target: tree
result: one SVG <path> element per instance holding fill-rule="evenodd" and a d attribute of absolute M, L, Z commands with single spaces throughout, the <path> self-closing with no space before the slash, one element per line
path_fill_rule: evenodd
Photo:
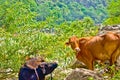
<path fill-rule="evenodd" d="M 112 0 L 111 3 L 110 1 L 107 9 L 109 14 L 109 18 L 104 21 L 104 24 L 120 24 L 120 9 L 119 11 L 120 7 L 120 0 Z"/>
<path fill-rule="evenodd" d="M 0 25 L 8 30 L 11 30 L 9 31 L 14 30 L 15 30 L 15 28 L 21 27 L 24 26 L 28 26 L 32 24 L 30 23 L 33 23 L 35 19 L 34 19 L 36 15 L 34 12 L 31 12 L 29 5 L 26 5 L 22 2 L 17 1 L 13 0 L 9 1 L 11 0 L 7 0 L 5 1 L 1 4 L 0 5 Z"/>

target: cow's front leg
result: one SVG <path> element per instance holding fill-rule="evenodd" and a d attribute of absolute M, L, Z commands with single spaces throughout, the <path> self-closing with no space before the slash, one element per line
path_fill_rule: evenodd
<path fill-rule="evenodd" d="M 93 60 L 87 60 L 85 61 L 86 60 L 83 61 L 88 68 L 90 70 L 94 70 L 94 67 Z"/>
<path fill-rule="evenodd" d="M 94 70 L 94 63 L 92 59 L 91 61 L 89 60 L 86 64 L 88 67 L 89 68 L 87 69 Z"/>

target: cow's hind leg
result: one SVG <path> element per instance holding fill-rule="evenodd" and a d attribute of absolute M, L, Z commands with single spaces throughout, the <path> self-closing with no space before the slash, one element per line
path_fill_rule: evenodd
<path fill-rule="evenodd" d="M 118 48 L 117 51 L 116 49 L 112 55 L 111 54 L 110 63 L 110 67 L 111 65 L 113 67 L 108 68 L 108 72 L 112 75 L 110 76 L 113 77 L 115 73 L 114 71 L 116 71 L 116 66 L 113 66 L 112 65 L 116 63 L 114 62 L 116 62 L 118 57 L 120 53 L 120 50 Z"/>
<path fill-rule="evenodd" d="M 111 65 L 115 64 L 115 62 L 116 62 L 118 57 L 120 54 L 120 50 L 118 49 L 115 51 L 114 52 L 111 56 L 110 62 L 110 66 L 113 66 Z"/>

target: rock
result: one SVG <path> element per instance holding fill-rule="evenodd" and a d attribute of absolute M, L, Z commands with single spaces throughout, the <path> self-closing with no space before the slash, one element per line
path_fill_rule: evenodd
<path fill-rule="evenodd" d="M 87 68 L 87 67 L 83 62 L 76 60 L 75 60 L 71 66 L 72 69 L 79 68 Z"/>
<path fill-rule="evenodd" d="M 67 76 L 64 80 L 104 80 L 102 75 L 94 71 L 82 68 L 77 68 L 75 69 L 69 74 Z"/>
<path fill-rule="evenodd" d="M 120 33 L 120 25 L 115 25 L 111 26 L 110 25 L 106 26 L 103 26 L 101 29 L 101 26 L 97 35 L 101 35 L 106 33 L 106 32 L 110 31 L 118 33 Z"/>

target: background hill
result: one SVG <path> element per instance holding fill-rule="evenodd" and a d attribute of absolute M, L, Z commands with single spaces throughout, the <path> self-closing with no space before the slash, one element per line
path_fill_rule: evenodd
<path fill-rule="evenodd" d="M 53 17 L 53 16 L 59 20 L 57 22 L 59 23 L 65 21 L 70 21 L 83 19 L 84 17 L 88 17 L 88 16 L 92 18 L 96 23 L 101 23 L 104 19 L 108 17 L 108 15 L 106 11 L 107 1 L 105 0 L 36 0 L 37 5 L 38 9 L 37 12 L 42 16 L 38 16 L 38 20 L 45 20 L 45 18 L 49 16 Z M 41 9 L 42 7 L 42 11 Z"/>

